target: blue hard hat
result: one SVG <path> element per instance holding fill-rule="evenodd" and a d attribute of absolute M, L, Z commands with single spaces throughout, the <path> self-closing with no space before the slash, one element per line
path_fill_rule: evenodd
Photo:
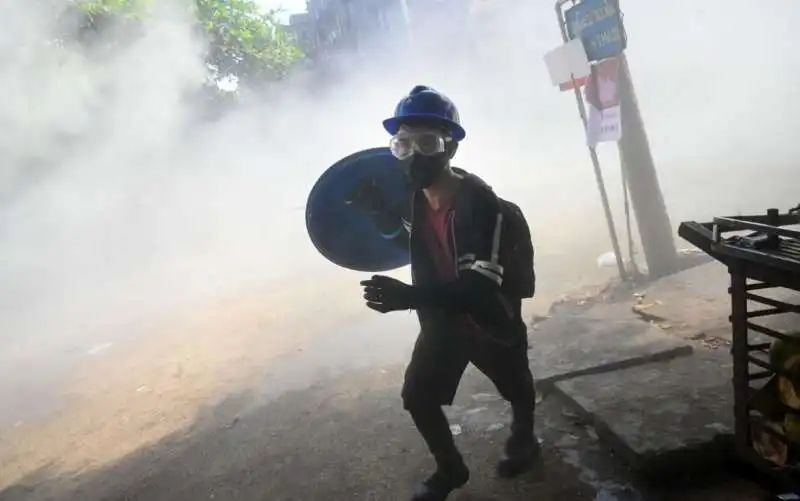
<path fill-rule="evenodd" d="M 462 141 L 467 134 L 460 123 L 460 117 L 457 109 L 453 102 L 445 95 L 427 86 L 419 85 L 411 90 L 409 94 L 398 103 L 395 110 L 394 116 L 383 121 L 384 127 L 389 134 L 395 135 L 403 124 L 412 119 L 428 121 L 446 127 L 450 132 L 454 141 Z"/>

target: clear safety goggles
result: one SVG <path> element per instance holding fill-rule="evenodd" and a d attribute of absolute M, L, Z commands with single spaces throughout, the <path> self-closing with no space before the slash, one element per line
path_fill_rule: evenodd
<path fill-rule="evenodd" d="M 392 137 L 389 144 L 390 150 L 395 157 L 401 160 L 407 159 L 417 152 L 426 156 L 432 156 L 446 151 L 445 144 L 453 139 L 441 133 L 433 132 L 420 132 L 415 134 L 407 133 L 400 133 Z"/>

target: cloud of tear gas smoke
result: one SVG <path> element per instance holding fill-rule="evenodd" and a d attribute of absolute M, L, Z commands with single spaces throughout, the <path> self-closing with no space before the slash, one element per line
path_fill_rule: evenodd
<path fill-rule="evenodd" d="M 387 142 L 379 122 L 402 94 L 418 82 L 434 85 L 458 102 L 468 135 L 456 163 L 485 177 L 502 195 L 521 203 L 533 226 L 544 291 L 560 291 L 594 273 L 595 257 L 610 248 L 573 97 L 550 87 L 542 55 L 561 43 L 551 2 L 474 2 L 470 53 L 450 57 L 451 39 L 436 40 L 437 51 L 398 48 L 390 60 L 378 58 L 381 70 L 355 70 L 323 92 L 310 94 L 293 84 L 270 97 L 248 96 L 248 105 L 214 123 L 193 123 L 182 93 L 203 80 L 202 44 L 191 36 L 188 20 L 167 9 L 147 23 L 146 35 L 131 45 L 99 58 L 44 42 L 55 38 L 50 17 L 32 2 L 14 0 L 0 30 L 2 151 L 2 207 L 0 211 L 0 318 L 6 338 L 67 337 L 112 322 L 120 323 L 193 299 L 225 294 L 243 287 L 289 280 L 320 280 L 319 272 L 335 273 L 315 252 L 304 233 L 303 208 L 308 189 L 324 167 L 349 152 Z M 630 42 L 629 61 L 674 226 L 680 220 L 797 204 L 793 162 L 800 149 L 792 134 L 800 123 L 800 106 L 795 81 L 800 72 L 800 61 L 793 52 L 800 36 L 791 30 L 800 17 L 791 0 L 776 0 L 767 5 L 716 0 L 623 4 Z M 619 167 L 614 148 L 605 144 L 600 151 L 618 225 L 622 229 Z"/>
<path fill-rule="evenodd" d="M 189 20 L 166 7 L 147 23 L 145 35 L 133 43 L 100 56 L 57 44 L 53 12 L 20 0 L 14 3 L 14 21 L 6 22 L 0 39 L 3 62 L 1 117 L 4 133 L 0 139 L 2 187 L 0 285 L 0 321 L 5 341 L 74 336 L 100 326 L 123 325 L 139 317 L 192 300 L 231 293 L 242 287 L 294 278 L 309 280 L 302 270 L 322 263 L 306 238 L 302 210 L 309 187 L 326 164 L 357 148 L 367 136 L 380 136 L 380 130 L 368 128 L 380 114 L 378 107 L 362 107 L 312 100 L 288 91 L 277 100 L 251 96 L 248 105 L 215 123 L 199 123 L 184 95 L 204 81 L 203 45 L 192 36 Z M 344 117 L 353 122 L 344 128 Z"/>
<path fill-rule="evenodd" d="M 764 5 L 741 1 L 682 2 L 620 2 L 629 38 L 627 57 L 674 230 L 680 221 L 736 213 L 759 213 L 769 207 L 789 208 L 800 202 L 796 180 L 800 145 L 793 136 L 800 123 L 800 92 L 793 83 L 800 75 L 800 60 L 795 53 L 800 37 L 794 28 L 800 20 L 800 12 L 790 0 L 781 0 Z M 474 44 L 478 54 L 457 65 L 441 85 L 460 106 L 469 137 L 459 151 L 458 162 L 488 178 L 502 194 L 518 201 L 531 219 L 538 252 L 537 267 L 544 275 L 558 269 L 543 286 L 555 291 L 565 282 L 588 277 L 589 257 L 610 249 L 599 197 L 573 95 L 551 87 L 542 55 L 562 43 L 552 2 L 475 2 Z M 615 145 L 601 144 L 599 153 L 620 236 L 624 228 L 620 167 Z"/>

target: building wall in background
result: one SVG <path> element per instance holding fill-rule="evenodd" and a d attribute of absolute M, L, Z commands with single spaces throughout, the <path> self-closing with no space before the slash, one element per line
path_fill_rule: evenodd
<path fill-rule="evenodd" d="M 307 64 L 321 84 L 329 83 L 360 68 L 382 71 L 384 67 L 391 67 L 401 58 L 432 61 L 440 57 L 444 60 L 473 57 L 476 42 L 471 13 L 474 0 L 307 0 L 307 13 L 291 16 L 289 25 L 308 56 Z"/>
<path fill-rule="evenodd" d="M 468 0 L 406 0 L 408 24 L 411 43 L 415 50 L 423 51 L 430 54 L 455 55 L 462 53 L 468 53 L 473 41 L 471 25 L 472 19 L 470 14 L 472 2 Z"/>
<path fill-rule="evenodd" d="M 289 23 L 287 27 L 288 31 L 294 35 L 300 47 L 308 57 L 315 52 L 316 46 L 316 38 L 314 30 L 314 23 L 309 13 L 304 13 L 292 14 L 289 19 Z"/>
<path fill-rule="evenodd" d="M 366 60 L 390 55 L 394 51 L 405 47 L 408 42 L 408 24 L 405 13 L 405 0 L 309 0 L 307 6 L 309 23 L 314 34 L 308 39 L 313 40 L 315 61 L 345 60 L 349 59 Z"/>

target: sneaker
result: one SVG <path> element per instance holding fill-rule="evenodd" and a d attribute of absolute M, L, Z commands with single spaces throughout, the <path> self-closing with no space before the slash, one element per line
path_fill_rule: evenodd
<path fill-rule="evenodd" d="M 500 478 L 514 478 L 532 469 L 536 463 L 540 458 L 540 448 L 539 443 L 535 435 L 528 433 L 529 434 L 512 433 L 507 442 L 505 448 L 505 455 L 499 462 L 497 466 L 497 473 Z"/>
<path fill-rule="evenodd" d="M 462 487 L 468 482 L 470 475 L 469 470 L 463 462 L 451 469 L 445 470 L 439 469 L 429 478 L 417 486 L 411 501 L 445 501 L 452 491 Z"/>

